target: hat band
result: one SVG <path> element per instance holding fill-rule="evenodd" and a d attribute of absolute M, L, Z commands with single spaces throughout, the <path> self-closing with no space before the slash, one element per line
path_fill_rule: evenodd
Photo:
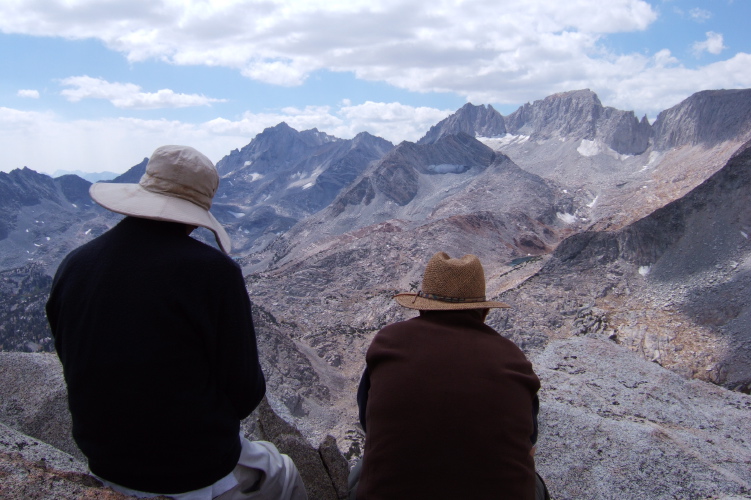
<path fill-rule="evenodd" d="M 449 297 L 433 294 L 426 293 L 421 291 L 417 291 L 417 296 L 427 299 L 453 303 L 467 303 L 486 302 L 486 296 L 474 298 L 465 298 Z"/>
<path fill-rule="evenodd" d="M 214 193 L 204 193 L 189 185 L 177 183 L 173 180 L 165 179 L 156 176 L 146 172 L 141 178 L 139 183 L 142 188 L 146 190 L 154 193 L 186 200 L 208 211 L 211 207 Z"/>

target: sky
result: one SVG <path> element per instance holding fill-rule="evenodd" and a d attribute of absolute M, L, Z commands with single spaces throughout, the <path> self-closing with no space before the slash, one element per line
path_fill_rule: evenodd
<path fill-rule="evenodd" d="M 61 170 L 124 172 L 163 144 L 191 145 L 215 161 L 250 142 L 258 133 L 283 121 L 299 131 L 313 128 L 347 140 L 363 130 L 395 143 L 417 140 L 432 126 L 467 103 L 491 105 L 506 116 L 522 105 L 558 92 L 590 88 L 605 105 L 647 116 L 652 123 L 659 113 L 702 89 L 751 88 L 751 0 L 304 0 L 1 0 L 0 15 L 0 172 L 26 167 L 48 174 Z"/>

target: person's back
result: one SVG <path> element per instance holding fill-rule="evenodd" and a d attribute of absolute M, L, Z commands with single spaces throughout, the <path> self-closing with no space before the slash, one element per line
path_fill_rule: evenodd
<path fill-rule="evenodd" d="M 453 499 L 460 498 L 522 500 L 535 498 L 537 488 L 533 449 L 537 436 L 537 392 L 540 385 L 530 363 L 518 347 L 485 324 L 484 320 L 490 308 L 510 307 L 503 303 L 486 300 L 484 274 L 478 258 L 469 254 L 456 260 L 441 252 L 432 257 L 426 268 L 421 291 L 396 295 L 396 300 L 402 306 L 420 311 L 420 316 L 384 327 L 375 336 L 366 354 L 366 366 L 358 391 L 360 419 L 366 434 L 365 447 L 359 475 L 355 467 L 351 476 L 352 497 L 360 500 Z"/>
<path fill-rule="evenodd" d="M 140 497 L 167 496 L 182 500 L 209 500 L 213 498 L 306 500 L 307 496 L 296 466 L 269 442 L 250 441 L 240 434 L 240 423 L 260 402 L 265 392 L 265 382 L 259 361 L 249 299 L 239 265 L 226 255 L 232 245 L 227 233 L 209 211 L 220 180 L 215 167 L 205 155 L 187 146 L 162 146 L 153 153 L 138 184 L 96 183 L 89 188 L 92 198 L 106 209 L 129 216 L 104 234 L 70 253 L 58 268 L 47 305 L 47 314 L 66 380 L 75 441 L 86 456 L 92 473 L 115 490 Z M 219 251 L 188 236 L 198 226 L 213 231 Z"/>
<path fill-rule="evenodd" d="M 540 384 L 530 364 L 516 346 L 484 324 L 480 316 L 473 312 L 431 312 L 407 321 L 390 325 L 379 332 L 368 350 L 367 361 L 370 383 L 366 414 L 367 441 L 358 497 L 366 499 L 470 498 L 475 499 L 519 499 L 532 498 L 535 483 L 534 462 L 530 454 L 533 425 L 533 396 Z"/>
<path fill-rule="evenodd" d="M 247 298 L 239 269 L 227 256 L 187 236 L 181 224 L 128 217 L 107 233 L 74 251 L 60 266 L 48 306 L 48 314 L 55 336 L 55 345 L 64 367 L 73 419 L 73 435 L 95 474 L 138 490 L 162 492 L 187 491 L 216 481 L 234 467 L 240 453 L 239 422 L 259 403 L 266 389 L 258 360 Z"/>

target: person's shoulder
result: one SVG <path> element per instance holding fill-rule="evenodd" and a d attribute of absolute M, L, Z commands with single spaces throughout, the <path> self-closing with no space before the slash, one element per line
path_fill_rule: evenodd
<path fill-rule="evenodd" d="M 196 265 L 215 271 L 220 271 L 230 273 L 242 272 L 238 263 L 228 255 L 219 249 L 195 239 L 196 238 L 186 238 L 185 251 L 182 257 L 190 260 Z"/>
<path fill-rule="evenodd" d="M 419 320 L 419 316 L 413 318 L 388 324 L 384 326 L 378 331 L 374 337 L 374 341 L 391 338 L 399 338 L 403 333 L 415 328 L 419 328 L 418 322 Z"/>

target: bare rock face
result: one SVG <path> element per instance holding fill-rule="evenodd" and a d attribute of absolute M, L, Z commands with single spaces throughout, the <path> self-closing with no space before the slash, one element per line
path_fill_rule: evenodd
<path fill-rule="evenodd" d="M 709 90 L 696 93 L 677 105 L 660 113 L 653 126 L 655 147 L 659 151 L 686 145 L 702 144 L 708 146 L 731 140 L 747 140 L 751 134 L 751 89 L 735 90 Z"/>
<path fill-rule="evenodd" d="M 30 353 L 2 352 L 0 358 L 0 422 L 21 432 L 45 442 L 80 460 L 84 460 L 84 456 L 73 441 L 70 433 L 71 423 L 67 400 L 67 393 L 60 363 L 56 355 L 48 353 L 28 354 Z"/>
<path fill-rule="evenodd" d="M 463 133 L 471 136 L 492 137 L 503 136 L 507 133 L 503 117 L 490 105 L 484 105 L 476 106 L 468 102 L 455 113 L 430 128 L 424 137 L 419 140 L 416 144 L 425 144 L 434 143 L 445 136 Z"/>
<path fill-rule="evenodd" d="M 556 94 L 549 96 L 542 100 L 526 104 L 505 118 L 506 127 L 510 134 L 529 136 L 534 139 L 571 138 L 590 140 L 601 139 L 603 143 L 620 154 L 640 154 L 647 149 L 651 130 L 647 120 L 638 121 L 633 113 L 602 106 L 596 94 L 587 89 Z"/>
<path fill-rule="evenodd" d="M 721 389 L 708 383 L 684 378 L 636 356 L 612 341 L 584 337 L 551 342 L 547 348 L 531 360 L 541 381 L 540 437 L 535 461 L 554 498 L 598 499 L 747 498 L 751 493 L 751 396 Z"/>
<path fill-rule="evenodd" d="M 87 468 L 82 462 L 42 441 L 21 433 L 0 423 L 0 498 L 52 500 L 67 499 L 89 499 L 118 500 L 131 498 L 103 486 L 101 482 L 87 473 Z"/>

